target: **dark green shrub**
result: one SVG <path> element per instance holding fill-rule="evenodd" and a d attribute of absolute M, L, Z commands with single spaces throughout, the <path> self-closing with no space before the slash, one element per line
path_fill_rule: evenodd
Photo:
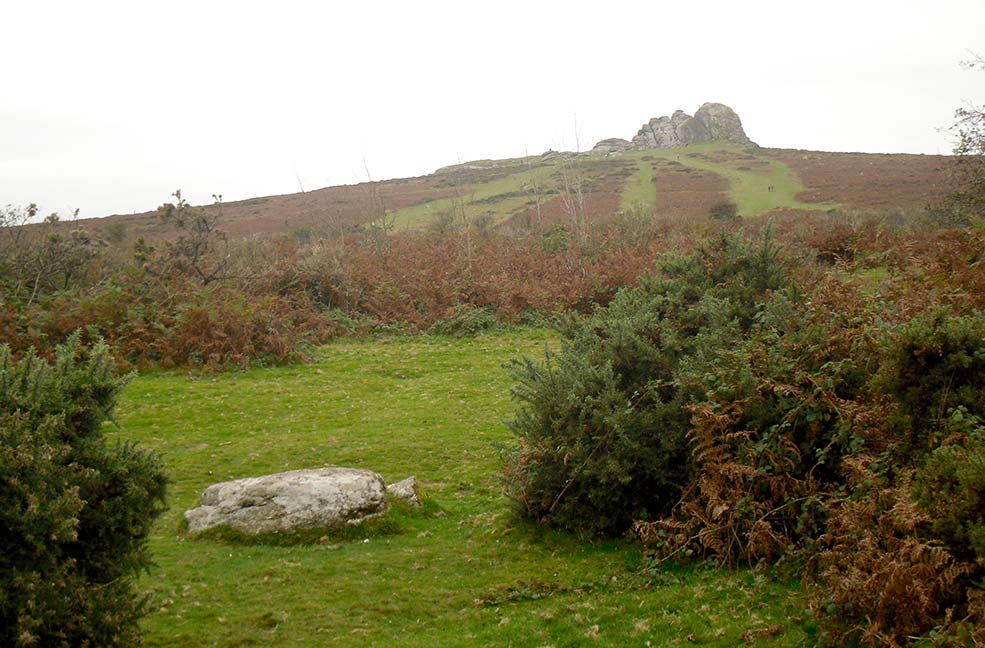
<path fill-rule="evenodd" d="M 963 407 L 952 411 L 944 431 L 949 442 L 931 452 L 916 474 L 914 493 L 917 504 L 930 515 L 928 534 L 932 539 L 939 541 L 959 560 L 977 563 L 985 568 L 985 421 L 969 414 Z"/>
<path fill-rule="evenodd" d="M 886 358 L 876 388 L 886 391 L 899 401 L 902 417 L 898 424 L 901 431 L 899 455 L 909 464 L 942 441 L 937 431 L 944 429 L 943 424 L 954 408 L 963 407 L 972 415 L 985 417 L 985 313 L 953 317 L 944 310 L 919 318 L 902 325 L 887 345 Z"/>
<path fill-rule="evenodd" d="M 570 249 L 570 232 L 563 225 L 554 225 L 542 234 L 542 243 L 544 251 L 550 254 L 556 254 Z"/>
<path fill-rule="evenodd" d="M 158 456 L 127 444 L 108 447 L 101 432 L 102 423 L 110 418 L 117 393 L 128 380 L 115 376 L 107 348 L 100 343 L 90 350 L 82 347 L 77 334 L 57 350 L 53 365 L 30 353 L 15 363 L 7 346 L 0 346 L 0 529 L 0 644 L 16 646 L 129 646 L 139 642 L 138 622 L 146 603 L 134 592 L 132 577 L 151 563 L 144 541 L 154 520 L 164 509 L 166 480 Z"/>
<path fill-rule="evenodd" d="M 948 441 L 928 454 L 921 467 L 903 469 L 891 479 L 872 471 L 861 458 L 852 461 L 856 474 L 849 480 L 854 487 L 852 495 L 831 502 L 833 512 L 824 539 L 824 549 L 817 554 L 818 573 L 810 591 L 810 602 L 822 629 L 822 646 L 860 645 L 874 646 L 925 645 L 978 646 L 985 640 L 985 591 L 982 587 L 985 561 L 985 424 L 962 409 L 955 409 L 939 431 Z"/>
<path fill-rule="evenodd" d="M 825 498 L 843 484 L 842 460 L 865 443 L 855 423 L 864 406 L 857 401 L 867 376 L 848 350 L 832 343 L 831 332 L 842 323 L 839 318 L 814 311 L 780 293 L 771 300 L 748 333 L 732 345 L 708 349 L 709 358 L 699 365 L 689 362 L 680 370 L 681 381 L 693 385 L 698 402 L 691 405 L 688 437 L 695 472 L 672 515 L 656 522 L 636 525 L 638 534 L 663 558 L 669 555 L 712 555 L 721 562 L 731 564 L 775 560 L 792 549 L 811 545 L 823 532 L 826 513 Z"/>
<path fill-rule="evenodd" d="M 507 459 L 506 469 L 509 491 L 522 515 L 585 533 L 616 533 L 626 530 L 634 519 L 663 514 L 676 502 L 691 473 L 687 435 L 689 415 L 685 408 L 697 398 L 679 378 L 682 362 L 697 371 L 715 348 L 730 348 L 753 323 L 768 292 L 784 286 L 789 280 L 768 234 L 760 247 L 738 236 L 722 236 L 685 257 L 670 255 L 661 260 L 657 277 L 618 294 L 609 306 L 568 327 L 561 352 L 540 364 L 521 358 L 508 365 L 516 384 L 512 394 L 521 404 L 510 425 L 520 440 Z"/>
<path fill-rule="evenodd" d="M 890 444 L 877 462 L 862 455 L 845 460 L 856 468 L 849 495 L 828 502 L 834 512 L 827 525 L 823 550 L 818 555 L 818 585 L 812 589 L 811 606 L 818 615 L 827 645 L 900 645 L 922 640 L 938 645 L 981 645 L 985 637 L 985 480 L 985 318 L 980 312 L 955 318 L 941 311 L 902 324 L 886 342 L 883 366 L 870 387 L 894 396 L 899 414 L 887 418 Z"/>
<path fill-rule="evenodd" d="M 732 202 L 724 201 L 715 204 L 710 209 L 709 214 L 713 219 L 724 222 L 732 222 L 738 219 L 738 206 Z"/>

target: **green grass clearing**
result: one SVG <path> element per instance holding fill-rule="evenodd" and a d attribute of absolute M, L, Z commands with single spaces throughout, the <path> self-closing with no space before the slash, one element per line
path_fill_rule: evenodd
<path fill-rule="evenodd" d="M 638 160 L 637 176 L 642 180 L 648 173 L 652 187 L 652 168 L 642 157 L 652 157 L 675 161 L 685 166 L 718 174 L 728 180 L 731 199 L 738 205 L 740 216 L 754 216 L 774 209 L 823 210 L 838 207 L 833 203 L 809 203 L 798 200 L 795 196 L 805 189 L 798 176 L 786 165 L 778 161 L 756 154 L 755 149 L 713 142 L 688 146 L 681 149 L 663 149 L 631 152 L 624 155 L 625 159 Z M 641 191 L 634 182 L 630 182 L 621 198 L 632 205 Z M 728 161 L 718 161 L 706 158 L 720 152 L 736 157 Z M 650 205 L 656 198 L 657 187 L 653 186 L 653 198 Z"/>
<path fill-rule="evenodd" d="M 752 571 L 723 572 L 698 566 L 643 576 L 640 547 L 627 539 L 593 543 L 516 521 L 502 492 L 499 455 L 493 444 L 513 441 L 502 420 L 510 415 L 509 380 L 500 365 L 517 354 L 537 355 L 557 341 L 540 329 L 496 332 L 467 339 L 427 336 L 339 341 L 323 348 L 310 365 L 250 370 L 211 377 L 164 372 L 140 376 L 125 392 L 117 414 L 122 428 L 111 435 L 136 440 L 163 453 L 172 479 L 171 508 L 155 527 L 149 545 L 159 566 L 139 583 L 153 598 L 155 611 L 144 622 L 149 646 L 584 646 L 737 645 L 748 630 L 761 645 L 793 646 L 804 640 L 803 597 L 798 586 L 780 584 Z M 203 488 L 217 481 L 284 470 L 332 465 L 371 468 L 392 482 L 412 474 L 421 480 L 430 504 L 423 513 L 396 511 L 383 531 L 284 546 L 187 539 L 179 530 L 182 511 L 195 505 Z"/>
<path fill-rule="evenodd" d="M 554 165 L 539 165 L 486 183 L 462 184 L 459 197 L 444 198 L 413 205 L 393 212 L 390 216 L 393 220 L 395 229 L 399 231 L 423 228 L 437 221 L 443 212 L 448 212 L 460 205 L 465 211 L 466 218 L 473 219 L 483 215 L 489 216 L 494 224 L 507 219 L 517 210 L 536 200 L 537 187 L 544 193 L 551 184 L 551 176 L 555 171 Z M 551 197 L 543 194 L 540 199 L 545 202 Z"/>
<path fill-rule="evenodd" d="M 823 210 L 838 207 L 833 203 L 809 203 L 798 200 L 795 196 L 805 189 L 797 175 L 782 162 L 757 154 L 755 149 L 716 142 L 709 142 L 678 149 L 662 149 L 630 152 L 613 159 L 635 162 L 635 168 L 625 182 L 619 198 L 621 210 L 649 209 L 657 199 L 659 188 L 654 182 L 654 168 L 645 158 L 657 158 L 677 162 L 688 167 L 714 173 L 724 177 L 729 184 L 730 197 L 738 205 L 740 216 L 754 216 L 774 209 Z M 491 181 L 470 183 L 466 179 L 458 190 L 459 196 L 420 203 L 390 213 L 394 229 L 400 231 L 425 228 L 439 222 L 443 215 L 456 209 L 464 211 L 465 219 L 471 222 L 485 217 L 494 225 L 504 221 L 518 211 L 534 204 L 539 190 L 541 202 L 546 202 L 560 190 L 558 175 L 562 169 L 562 162 L 543 162 L 535 157 L 517 161 L 531 164 L 528 168 Z M 611 172 L 599 156 L 585 156 L 575 164 L 585 181 Z"/>
<path fill-rule="evenodd" d="M 654 179 L 653 166 L 646 161 L 640 160 L 635 172 L 629 179 L 620 197 L 620 209 L 629 210 L 642 208 L 647 213 L 657 199 L 657 189 Z"/>

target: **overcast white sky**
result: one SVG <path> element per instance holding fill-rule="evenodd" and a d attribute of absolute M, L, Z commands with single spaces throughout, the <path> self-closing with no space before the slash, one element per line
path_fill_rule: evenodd
<path fill-rule="evenodd" d="M 228 200 L 299 191 L 298 178 L 306 190 L 365 180 L 364 159 L 374 179 L 421 175 L 457 161 L 518 156 L 560 149 L 587 148 L 603 137 L 631 137 L 645 120 L 681 109 L 691 114 L 705 101 L 725 102 L 739 113 L 749 137 L 764 146 L 834 151 L 949 153 L 950 139 L 941 132 L 963 101 L 985 102 L 985 74 L 958 67 L 973 52 L 985 53 L 985 0 L 791 2 L 716 0 L 661 2 L 412 1 L 390 2 L 139 2 L 59 2 L 2 0 L 0 12 L 0 205 L 39 203 L 43 210 L 90 217 L 154 209 L 180 187 L 192 203 L 209 203 L 214 192 Z"/>

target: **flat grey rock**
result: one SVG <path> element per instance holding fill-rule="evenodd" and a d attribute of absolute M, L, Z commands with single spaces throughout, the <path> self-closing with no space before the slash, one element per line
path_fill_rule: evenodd
<path fill-rule="evenodd" d="M 189 533 L 196 534 L 212 528 L 224 526 L 248 534 L 273 533 L 312 529 L 334 529 L 357 525 L 370 518 L 384 514 L 388 508 L 388 497 L 385 482 L 379 474 L 368 470 L 345 468 L 324 468 L 291 471 L 218 483 L 210 486 L 203 493 L 200 506 L 185 512 Z"/>

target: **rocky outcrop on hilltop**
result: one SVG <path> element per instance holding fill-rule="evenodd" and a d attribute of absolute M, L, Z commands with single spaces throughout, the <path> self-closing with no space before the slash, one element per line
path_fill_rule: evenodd
<path fill-rule="evenodd" d="M 664 116 L 651 119 L 641 127 L 636 136 L 629 141 L 618 138 L 611 138 L 603 140 L 592 149 L 593 153 L 615 153 L 627 151 L 666 148 L 678 148 L 697 143 L 711 141 L 720 141 L 749 146 L 756 146 L 745 134 L 739 116 L 728 106 L 718 103 L 704 103 L 692 117 L 681 110 L 676 110 L 671 117 Z"/>

